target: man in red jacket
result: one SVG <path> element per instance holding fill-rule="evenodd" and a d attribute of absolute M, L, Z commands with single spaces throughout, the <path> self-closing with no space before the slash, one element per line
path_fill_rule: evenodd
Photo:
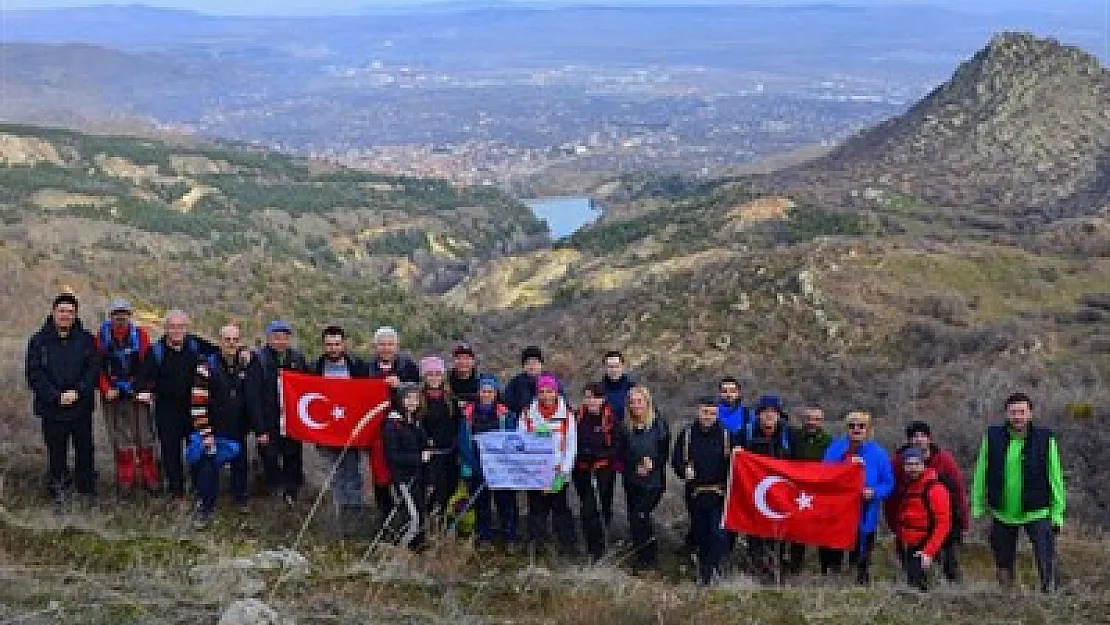
<path fill-rule="evenodd" d="M 900 470 L 906 483 L 894 513 L 894 527 L 899 551 L 909 584 L 925 592 L 928 587 L 928 571 L 949 535 L 952 526 L 951 499 L 947 487 L 938 479 L 935 469 L 927 468 L 923 451 L 915 447 L 909 447 L 902 453 Z"/>
<path fill-rule="evenodd" d="M 885 503 L 885 510 L 888 526 L 894 529 L 896 525 L 896 514 L 904 488 L 909 484 L 903 469 L 902 457 L 907 450 L 916 449 L 922 453 L 927 468 L 932 469 L 938 479 L 946 488 L 951 500 L 950 505 L 952 516 L 951 529 L 940 550 L 939 558 L 943 573 L 949 582 L 956 583 L 960 578 L 957 556 L 963 533 L 968 530 L 970 518 L 966 485 L 963 475 L 953 455 L 949 452 L 940 448 L 932 442 L 930 425 L 921 421 L 913 421 L 906 428 L 907 442 L 895 452 L 892 462 L 895 471 L 896 485 L 895 490 Z"/>

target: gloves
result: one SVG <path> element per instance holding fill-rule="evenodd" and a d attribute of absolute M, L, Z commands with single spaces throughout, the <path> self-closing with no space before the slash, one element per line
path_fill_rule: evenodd
<path fill-rule="evenodd" d="M 566 475 L 562 473 L 557 473 L 553 481 L 550 489 L 552 493 L 556 493 L 561 491 L 565 487 L 567 483 L 567 479 Z"/>
<path fill-rule="evenodd" d="M 472 468 L 468 465 L 464 464 L 465 465 L 461 465 L 460 474 L 462 479 L 469 479 L 473 476 L 473 472 Z"/>
<path fill-rule="evenodd" d="M 1061 525 L 1055 525 L 1055 523 L 1052 527 L 1052 531 L 1054 535 L 1059 535 L 1061 531 L 1062 527 Z"/>

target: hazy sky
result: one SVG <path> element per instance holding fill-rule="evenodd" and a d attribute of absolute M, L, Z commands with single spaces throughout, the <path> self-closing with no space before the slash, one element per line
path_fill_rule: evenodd
<path fill-rule="evenodd" d="M 1055 11 L 1074 9 L 1103 9 L 1110 0 L 799 0 L 493 0 L 503 4 L 557 5 L 562 4 L 627 4 L 638 5 L 655 4 L 678 5 L 712 4 L 759 5 L 809 4 L 880 5 L 933 5 L 951 7 L 966 7 L 970 4 L 993 9 L 1034 8 L 1051 8 Z M 228 14 L 350 13 L 359 12 L 368 8 L 387 6 L 414 6 L 435 3 L 443 0 L 145 0 L 133 4 L 198 10 L 207 13 Z M 54 8 L 61 7 L 133 3 L 107 0 L 0 0 L 0 9 Z"/>

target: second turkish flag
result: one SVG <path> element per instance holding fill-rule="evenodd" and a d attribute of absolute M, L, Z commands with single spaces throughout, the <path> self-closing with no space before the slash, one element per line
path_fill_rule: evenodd
<path fill-rule="evenodd" d="M 723 524 L 726 529 L 755 536 L 839 549 L 849 549 L 855 544 L 860 520 L 864 474 L 862 467 L 849 463 L 827 463 L 773 459 L 737 449 L 733 452 Z"/>
<path fill-rule="evenodd" d="M 370 447 L 389 409 L 390 391 L 384 380 L 364 378 L 327 378 L 315 375 L 281 371 L 280 378 L 282 409 L 282 431 L 285 436 L 301 441 L 336 447 Z M 360 425 L 372 410 L 373 415 Z"/>

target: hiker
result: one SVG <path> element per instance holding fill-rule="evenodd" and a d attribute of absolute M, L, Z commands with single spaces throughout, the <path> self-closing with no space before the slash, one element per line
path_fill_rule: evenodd
<path fill-rule="evenodd" d="M 573 468 L 577 447 L 577 433 L 575 417 L 559 393 L 560 384 L 551 374 L 541 374 L 536 381 L 536 397 L 520 416 L 519 430 L 552 437 L 557 456 L 554 481 L 549 489 L 527 491 L 529 540 L 536 554 L 543 553 L 548 534 L 549 523 L 554 524 L 554 531 L 563 556 L 573 556 L 575 551 L 576 534 L 573 517 L 568 500 L 566 487 Z"/>
<path fill-rule="evenodd" d="M 84 329 L 78 315 L 78 299 L 71 293 L 62 293 L 54 298 L 50 312 L 42 326 L 29 340 L 26 353 L 25 372 L 27 383 L 33 395 L 33 412 L 41 420 L 44 443 L 47 451 L 47 488 L 55 504 L 59 508 L 68 504 L 70 487 L 75 484 L 77 491 L 90 506 L 96 502 L 92 414 L 95 407 L 95 395 L 100 368 L 94 337 Z M 68 451 L 71 440 L 75 456 L 74 470 L 71 475 L 68 466 Z"/>
<path fill-rule="evenodd" d="M 821 462 L 831 441 L 831 436 L 824 427 L 825 416 L 823 410 L 814 404 L 801 410 L 802 423 L 794 432 L 794 459 Z M 799 574 L 804 568 L 806 549 L 806 545 L 801 543 L 791 543 L 789 550 L 789 569 L 792 574 Z M 828 550 L 822 547 L 817 550 L 819 554 Z"/>
<path fill-rule="evenodd" d="M 256 379 L 252 381 L 252 409 L 261 429 L 256 433 L 259 455 L 262 460 L 267 490 L 272 494 L 280 493 L 285 504 L 289 507 L 294 506 L 299 490 L 305 482 L 303 466 L 303 448 L 301 442 L 281 435 L 281 404 L 279 375 L 281 371 L 302 372 L 309 371 L 304 354 L 292 346 L 293 329 L 286 321 L 273 320 L 266 327 L 267 344 L 255 351 L 256 369 Z"/>
<path fill-rule="evenodd" d="M 938 478 L 935 470 L 927 466 L 924 452 L 917 446 L 905 448 L 896 458 L 900 458 L 903 487 L 893 511 L 894 522 L 891 526 L 896 535 L 897 549 L 909 584 L 923 592 L 928 590 L 928 572 L 951 532 L 952 524 L 951 496 L 946 486 Z"/>
<path fill-rule="evenodd" d="M 96 342 L 102 365 L 99 383 L 104 419 L 114 452 L 116 485 L 121 493 L 130 491 L 138 483 L 151 492 L 158 492 L 162 486 L 154 454 L 154 432 L 150 417 L 149 405 L 136 400 L 137 385 L 143 358 L 151 344 L 148 331 L 132 321 L 132 308 L 126 300 L 118 298 L 109 303 L 108 319 L 102 323 L 96 336 Z"/>
<path fill-rule="evenodd" d="M 672 466 L 676 475 L 685 483 L 690 503 L 690 526 L 697 552 L 697 584 L 706 586 L 716 582 L 721 576 L 721 562 L 728 550 L 728 540 L 722 522 L 732 451 L 734 447 L 733 437 L 719 421 L 716 398 L 707 395 L 699 400 L 697 416 L 694 422 L 683 429 L 676 438 L 672 458 Z"/>
<path fill-rule="evenodd" d="M 330 485 L 339 532 L 345 535 L 356 535 L 363 527 L 365 514 L 363 497 L 362 452 L 357 448 L 351 447 L 347 448 L 317 445 L 317 450 L 330 467 L 337 466 Z M 370 371 L 367 362 L 347 351 L 346 334 L 344 328 L 331 324 L 322 330 L 323 353 L 317 360 L 313 369 L 316 374 L 330 378 L 352 378 L 369 377 Z M 392 508 L 393 501 L 387 484 L 382 495 L 375 481 L 375 497 L 377 504 L 377 513 L 382 521 L 387 518 Z M 384 455 L 380 446 L 380 426 L 378 426 L 376 440 L 378 452 L 382 454 L 384 466 Z M 381 423 L 381 419 L 375 419 L 370 426 Z M 388 478 L 388 471 L 385 467 L 382 471 Z"/>
<path fill-rule="evenodd" d="M 231 488 L 237 511 L 243 514 L 249 513 L 245 437 L 251 426 L 246 395 L 248 377 L 256 375 L 247 371 L 254 365 L 243 353 L 250 351 L 241 344 L 240 328 L 229 324 L 220 329 L 219 351 L 202 360 L 197 366 L 194 376 L 192 410 L 193 431 L 186 454 L 191 460 L 198 497 L 198 506 L 195 522 L 198 530 L 210 525 L 219 493 L 220 471 L 225 464 L 230 464 Z"/>
<path fill-rule="evenodd" d="M 367 364 L 369 376 L 384 379 L 392 390 L 391 397 L 395 404 L 400 401 L 397 392 L 402 383 L 419 384 L 421 380 L 417 364 L 407 355 L 401 353 L 399 333 L 393 327 L 383 326 L 376 329 L 373 335 L 374 353 Z M 371 445 L 368 451 L 368 459 L 376 505 L 380 519 L 384 521 L 392 510 L 393 502 L 391 477 L 381 441 L 381 428 L 382 420 L 376 418 L 371 424 Z"/>
<path fill-rule="evenodd" d="M 492 505 L 496 507 L 500 536 L 507 550 L 515 551 L 517 539 L 518 512 L 516 490 L 491 490 L 485 486 L 485 478 L 475 436 L 489 432 L 517 431 L 518 419 L 498 397 L 500 383 L 494 375 L 484 374 L 478 380 L 479 391 L 476 401 L 467 404 L 463 410 L 463 417 L 460 421 L 459 443 L 460 447 L 460 476 L 466 481 L 470 494 L 477 493 L 473 504 L 476 512 L 476 547 L 483 548 L 489 546 L 494 538 Z"/>
<path fill-rule="evenodd" d="M 629 390 L 626 408 L 626 417 L 622 427 L 618 428 L 620 457 L 625 466 L 622 481 L 624 487 L 633 551 L 635 555 L 634 568 L 635 572 L 645 572 L 657 566 L 658 546 L 654 533 L 652 515 L 660 500 L 665 489 L 664 470 L 668 459 L 670 446 L 670 435 L 667 422 L 656 414 L 650 391 L 644 386 L 638 385 Z"/>
<path fill-rule="evenodd" d="M 765 395 L 760 397 L 757 405 L 754 410 L 754 420 L 749 421 L 741 430 L 739 445 L 747 452 L 777 459 L 793 459 L 796 445 L 780 398 L 774 395 Z M 783 569 L 786 544 L 780 540 L 765 537 L 749 536 L 747 541 L 750 559 L 754 570 L 764 581 L 771 582 L 775 581 Z"/>
<path fill-rule="evenodd" d="M 426 524 L 425 474 L 434 452 L 428 447 L 429 435 L 425 428 L 422 390 L 418 384 L 402 383 L 397 392 L 399 399 L 383 425 L 383 446 L 399 508 L 405 515 L 405 531 L 399 541 L 400 545 L 418 550 L 425 546 L 426 534 Z"/>
<path fill-rule="evenodd" d="M 423 358 L 418 365 L 423 379 L 424 426 L 429 438 L 428 443 L 432 456 L 426 468 L 427 472 L 426 479 L 431 492 L 428 503 L 430 515 L 441 519 L 446 518 L 447 505 L 459 485 L 458 447 L 459 415 L 456 402 L 449 388 L 445 386 L 446 367 L 443 359 L 435 356 Z"/>
<path fill-rule="evenodd" d="M 933 443 L 930 425 L 919 420 L 909 423 L 905 431 L 907 442 L 897 450 L 891 460 L 895 471 L 895 489 L 884 505 L 889 527 L 895 527 L 896 514 L 906 481 L 900 457 L 907 451 L 914 449 L 921 451 L 926 467 L 934 471 L 938 480 L 946 487 L 946 492 L 952 497 L 950 532 L 946 537 L 937 556 L 945 578 L 952 583 L 960 581 L 957 552 L 964 532 L 968 530 L 970 518 L 964 477 L 953 455 Z"/>
<path fill-rule="evenodd" d="M 457 403 L 460 412 L 467 404 L 476 402 L 479 390 L 479 374 L 476 369 L 476 356 L 473 348 L 468 342 L 459 342 L 452 348 L 452 367 L 448 373 L 448 386 Z"/>
<path fill-rule="evenodd" d="M 623 421 L 625 414 L 627 393 L 636 383 L 627 371 L 624 356 L 620 350 L 610 350 L 605 353 L 603 361 L 604 367 L 604 372 L 601 383 L 605 398 L 605 403 L 619 423 Z"/>
<path fill-rule="evenodd" d="M 606 532 L 612 525 L 612 508 L 615 480 L 614 463 L 617 455 L 616 432 L 618 422 L 607 402 L 605 390 L 601 384 L 592 384 L 586 387 L 581 407 L 575 413 L 578 441 L 577 453 L 572 474 L 572 481 L 580 502 L 580 519 L 590 562 L 595 563 L 602 559 L 606 545 Z"/>
<path fill-rule="evenodd" d="M 857 583 L 861 585 L 870 584 L 870 563 L 879 522 L 881 502 L 892 493 L 894 485 L 893 471 L 888 454 L 872 438 L 873 434 L 872 417 L 868 412 L 854 411 L 847 414 L 846 419 L 847 435 L 833 439 L 825 453 L 824 462 L 839 462 L 850 461 L 861 465 L 865 473 L 859 534 L 856 544 L 849 553 L 849 565 L 857 567 Z M 821 563 L 822 574 L 839 571 L 843 561 L 843 551 L 829 550 L 823 553 L 824 559 Z"/>
<path fill-rule="evenodd" d="M 521 415 L 533 404 L 537 394 L 536 384 L 539 377 L 543 372 L 543 354 L 540 348 L 536 346 L 528 346 L 521 351 L 521 362 L 523 371 L 510 379 L 504 390 L 504 399 L 510 410 L 516 414 Z M 564 395 L 561 385 L 558 390 L 559 396 Z"/>
<path fill-rule="evenodd" d="M 742 404 L 741 384 L 736 377 L 728 376 L 721 379 L 718 384 L 719 400 L 717 405 L 719 422 L 731 433 L 738 438 L 741 434 L 741 430 L 753 422 L 754 416 L 748 408 Z"/>
<path fill-rule="evenodd" d="M 1033 425 L 1033 402 L 1025 393 L 1013 393 L 1005 401 L 1006 423 L 988 426 L 980 448 L 974 474 L 972 494 L 972 514 L 977 519 L 988 511 L 992 517 L 990 544 L 1000 585 L 1011 588 L 1015 582 L 1016 543 L 1019 530 L 1024 529 L 1032 544 L 1042 592 L 1049 593 L 1059 584 L 1056 566 L 1056 537 L 1063 525 L 1066 502 L 1066 492 L 1056 435 L 1047 428 Z"/>
<path fill-rule="evenodd" d="M 184 311 L 175 309 L 168 312 L 163 321 L 165 334 L 151 345 L 144 357 L 136 400 L 152 406 L 167 492 L 181 506 L 186 505 L 185 490 L 185 466 L 183 462 L 183 452 L 188 436 L 193 430 L 191 413 L 192 389 L 197 366 L 209 356 L 218 352 L 219 347 L 189 332 L 190 318 Z"/>

